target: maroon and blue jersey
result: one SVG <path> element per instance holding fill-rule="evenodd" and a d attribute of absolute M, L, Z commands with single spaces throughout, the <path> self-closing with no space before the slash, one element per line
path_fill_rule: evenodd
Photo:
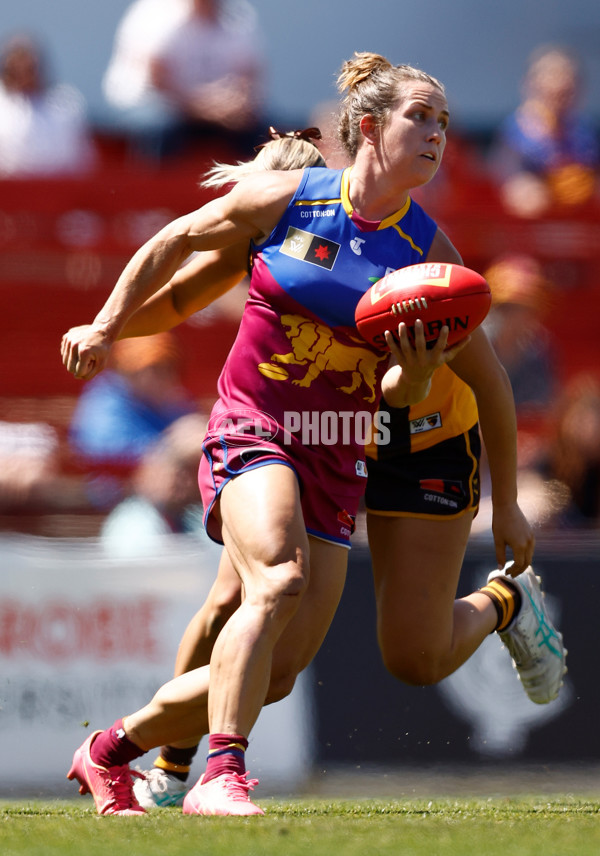
<path fill-rule="evenodd" d="M 308 409 L 375 409 L 378 396 L 378 382 L 387 364 L 382 352 L 367 344 L 356 331 L 354 315 L 358 300 L 370 286 L 389 271 L 424 260 L 437 229 L 434 221 L 410 198 L 400 211 L 375 224 L 355 216 L 348 194 L 348 171 L 311 168 L 305 170 L 299 185 L 283 217 L 265 242 L 251 247 L 253 261 L 249 293 L 240 329 L 219 381 L 219 394 L 226 407 L 251 406 L 262 408 L 276 418 L 283 408 Z"/>
<path fill-rule="evenodd" d="M 218 383 L 219 398 L 209 422 L 209 435 L 222 446 L 239 447 L 242 439 L 252 434 L 252 442 L 269 449 L 279 445 L 291 467 L 301 460 L 322 469 L 322 489 L 328 491 L 329 477 L 362 496 L 365 481 L 364 444 L 353 420 L 363 413 L 367 422 L 378 406 L 381 378 L 388 365 L 389 355 L 366 342 L 357 332 L 353 315 L 359 299 L 372 284 L 392 270 L 425 260 L 437 228 L 433 220 L 409 197 L 402 209 L 380 221 L 367 221 L 354 214 L 348 191 L 350 170 L 333 170 L 317 167 L 304 170 L 300 183 L 282 218 L 265 241 L 251 246 L 252 263 L 249 294 L 236 340 L 227 359 Z M 315 427 L 324 412 L 329 420 L 324 432 L 306 430 L 306 425 Z M 330 427 L 336 422 L 336 440 L 332 443 Z"/>

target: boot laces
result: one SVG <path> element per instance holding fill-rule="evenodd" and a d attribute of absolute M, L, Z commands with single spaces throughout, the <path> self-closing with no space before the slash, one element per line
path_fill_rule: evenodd
<path fill-rule="evenodd" d="M 258 783 L 258 779 L 247 779 L 248 771 L 242 775 L 236 773 L 230 773 L 225 782 L 226 789 L 229 797 L 234 800 L 249 800 L 248 791 L 253 789 Z"/>

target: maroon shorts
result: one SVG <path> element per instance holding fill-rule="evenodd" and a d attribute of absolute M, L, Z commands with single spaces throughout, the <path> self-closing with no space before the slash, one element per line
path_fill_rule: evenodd
<path fill-rule="evenodd" d="M 328 461 L 326 456 L 307 447 L 298 446 L 293 450 L 269 441 L 244 445 L 240 443 L 240 438 L 230 438 L 223 435 L 210 435 L 206 437 L 203 447 L 204 451 L 199 470 L 199 485 L 204 507 L 204 520 L 206 531 L 210 538 L 218 543 L 223 543 L 220 524 L 214 513 L 215 505 L 223 488 L 231 479 L 256 468 L 269 465 L 282 465 L 290 467 L 295 473 L 299 483 L 302 509 L 307 533 L 322 540 L 349 547 L 359 503 L 366 485 L 366 478 L 355 478 L 349 481 L 327 465 Z"/>

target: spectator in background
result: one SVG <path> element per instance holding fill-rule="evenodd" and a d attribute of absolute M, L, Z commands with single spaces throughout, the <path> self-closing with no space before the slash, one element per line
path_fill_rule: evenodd
<path fill-rule="evenodd" d="M 566 495 L 560 511 L 553 520 L 554 525 L 572 527 L 598 527 L 600 523 L 600 382 L 597 377 L 590 374 L 581 374 L 575 376 L 568 384 L 563 394 L 556 403 L 556 417 L 545 464 L 541 471 L 554 487 L 555 494 L 560 495 L 566 490 Z"/>
<path fill-rule="evenodd" d="M 341 169 L 351 165 L 351 160 L 338 136 L 338 128 L 340 107 L 337 100 L 320 101 L 310 115 L 310 124 L 318 128 L 322 135 L 314 144 L 320 151 L 329 168 Z"/>
<path fill-rule="evenodd" d="M 204 538 L 203 515 L 198 484 L 198 462 L 202 454 L 202 444 L 206 431 L 207 419 L 198 413 L 184 416 L 172 423 L 146 451 L 133 475 L 131 495 L 116 506 L 106 519 L 101 530 L 101 540 L 105 549 L 112 557 L 123 558 L 154 555 L 165 538 L 173 534 L 186 534 Z"/>
<path fill-rule="evenodd" d="M 552 303 L 553 285 L 545 275 L 541 264 L 533 256 L 512 254 L 496 258 L 484 273 L 492 293 L 492 307 L 484 325 L 487 333 L 501 362 L 509 375 L 519 419 L 539 420 L 552 404 L 556 389 L 556 368 L 551 337 L 543 322 L 544 315 Z"/>
<path fill-rule="evenodd" d="M 181 381 L 181 357 L 177 342 L 171 333 L 164 332 L 151 336 L 119 341 L 112 348 L 110 369 L 87 384 L 76 406 L 70 426 L 70 440 L 73 450 L 89 465 L 98 466 L 131 468 L 139 461 L 146 450 L 172 422 L 195 409 Z"/>
<path fill-rule="evenodd" d="M 251 148 L 263 123 L 261 119 L 264 54 L 256 25 L 254 10 L 245 0 L 135 0 L 126 13 L 117 31 L 114 49 L 103 83 L 106 99 L 116 112 L 116 121 L 130 135 L 134 152 L 157 160 L 182 151 L 191 142 L 209 137 L 227 140 L 245 152 Z"/>
<path fill-rule="evenodd" d="M 547 436 L 553 416 L 554 401 L 558 386 L 558 369 L 551 334 L 544 324 L 544 316 L 552 304 L 554 285 L 545 275 L 542 265 L 529 255 L 509 254 L 497 257 L 484 272 L 492 293 L 492 306 L 483 326 L 500 361 L 506 370 L 512 387 L 518 423 L 518 470 L 517 475 L 520 503 L 529 521 L 538 526 L 547 525 L 553 518 L 562 500 L 554 489 L 546 485 L 540 470 L 547 451 Z M 482 470 L 480 511 L 474 522 L 472 531 L 476 534 L 491 530 L 492 520 L 491 490 L 488 467 L 484 462 Z M 481 459 L 486 462 L 485 447 Z"/>
<path fill-rule="evenodd" d="M 507 117 L 501 126 L 492 150 L 492 167 L 500 183 L 503 200 L 508 210 L 520 216 L 540 217 L 554 205 L 574 206 L 587 202 L 594 196 L 600 159 L 597 132 L 591 120 L 582 112 L 580 103 L 583 93 L 582 71 L 577 57 L 566 48 L 558 45 L 541 46 L 531 55 L 522 86 L 523 98 L 515 112 Z"/>
<path fill-rule="evenodd" d="M 185 18 L 189 0 L 134 0 L 125 12 L 116 30 L 111 57 L 102 82 L 102 86 L 105 98 L 114 115 L 114 122 L 126 131 L 141 150 L 150 152 L 151 146 L 148 138 L 162 127 L 171 113 L 160 94 L 155 92 L 152 84 L 151 69 L 153 58 L 170 34 Z"/>
<path fill-rule="evenodd" d="M 96 164 L 96 155 L 86 114 L 86 106 L 82 94 L 71 85 L 51 83 L 45 56 L 40 45 L 28 35 L 15 35 L 0 48 L 0 178 L 22 178 L 48 176 L 76 175 L 88 172 Z"/>
<path fill-rule="evenodd" d="M 41 422 L 20 422 L 0 421 L 0 514 L 33 514 L 62 512 L 92 508 L 85 480 L 75 475 L 64 473 L 62 468 L 60 440 L 56 431 L 51 425 Z"/>

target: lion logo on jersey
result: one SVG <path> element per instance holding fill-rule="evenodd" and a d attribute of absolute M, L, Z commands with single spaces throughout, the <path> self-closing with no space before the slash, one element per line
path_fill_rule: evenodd
<path fill-rule="evenodd" d="M 384 353 L 379 356 L 367 348 L 360 345 L 349 345 L 336 341 L 334 334 L 329 327 L 299 315 L 282 315 L 281 321 L 286 330 L 286 336 L 290 340 L 292 351 L 286 354 L 272 354 L 271 363 L 262 363 L 258 367 L 262 374 L 273 379 L 285 380 L 289 375 L 282 365 L 309 366 L 303 377 L 292 381 L 296 385 L 308 388 L 323 371 L 351 373 L 350 385 L 339 387 L 340 391 L 351 394 L 363 383 L 369 388 L 369 395 L 364 396 L 364 401 L 373 402 L 376 397 L 376 366 L 382 361 L 388 359 L 389 355 Z"/>

